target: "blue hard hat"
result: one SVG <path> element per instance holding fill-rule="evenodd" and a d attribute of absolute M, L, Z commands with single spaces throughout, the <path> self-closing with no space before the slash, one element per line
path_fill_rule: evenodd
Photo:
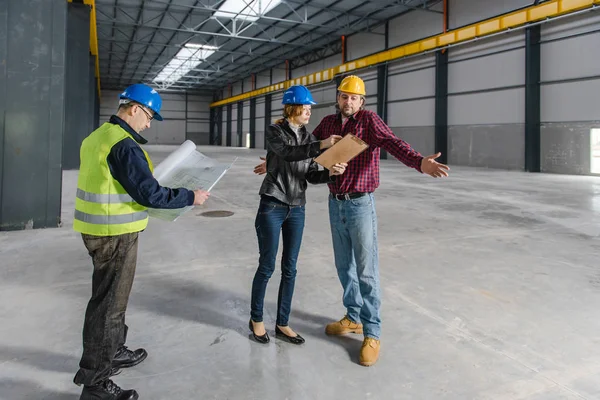
<path fill-rule="evenodd" d="M 154 119 L 160 121 L 164 120 L 159 113 L 162 105 L 162 99 L 156 90 L 149 86 L 144 84 L 133 84 L 128 87 L 119 95 L 119 99 L 134 101 L 148 108 L 154 112 Z"/>
<path fill-rule="evenodd" d="M 283 97 L 282 104 L 311 105 L 317 104 L 313 99 L 311 94 L 309 90 L 305 86 L 301 85 L 295 85 L 290 87 L 284 92 Z"/>

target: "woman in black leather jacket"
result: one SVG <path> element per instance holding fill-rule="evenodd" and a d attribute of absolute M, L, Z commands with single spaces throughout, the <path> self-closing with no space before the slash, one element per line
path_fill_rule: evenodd
<path fill-rule="evenodd" d="M 261 343 L 268 343 L 270 339 L 263 322 L 263 306 L 267 284 L 275 269 L 280 233 L 283 239 L 282 272 L 277 304 L 276 336 L 294 344 L 304 344 L 304 338 L 292 330 L 288 325 L 296 274 L 296 265 L 304 228 L 307 183 L 317 184 L 330 182 L 345 171 L 346 164 L 337 164 L 330 170 L 318 170 L 318 165 L 312 160 L 323 150 L 330 147 L 342 138 L 335 135 L 320 142 L 306 130 L 305 126 L 309 121 L 311 113 L 311 105 L 315 104 L 308 88 L 298 85 L 289 87 L 284 94 L 282 103 L 284 107 L 283 118 L 268 127 L 266 132 L 267 148 L 266 167 L 267 171 L 259 192 L 261 198 L 255 222 L 255 226 L 259 247 L 259 265 L 253 280 L 251 302 L 251 315 L 249 326 L 255 340 Z"/>

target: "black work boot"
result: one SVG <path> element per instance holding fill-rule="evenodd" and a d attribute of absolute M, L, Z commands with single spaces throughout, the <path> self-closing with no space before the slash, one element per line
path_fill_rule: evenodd
<path fill-rule="evenodd" d="M 123 390 L 117 385 L 109 379 L 108 379 L 93 386 L 86 386 L 85 385 L 79 400 L 137 400 L 139 397 L 138 393 L 134 390 Z"/>
<path fill-rule="evenodd" d="M 147 358 L 147 354 L 146 350 L 140 348 L 134 351 L 130 350 L 125 346 L 121 346 L 117 351 L 112 362 L 111 366 L 112 370 L 111 375 L 116 375 L 116 371 L 122 368 L 128 368 L 137 365 Z"/>

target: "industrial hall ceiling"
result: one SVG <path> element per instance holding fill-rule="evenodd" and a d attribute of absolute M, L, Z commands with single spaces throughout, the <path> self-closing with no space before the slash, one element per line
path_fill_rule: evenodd
<path fill-rule="evenodd" d="M 213 0 L 96 0 L 96 19 L 101 87 L 119 90 L 130 84 L 141 82 L 148 83 L 164 91 L 212 91 L 249 77 L 251 73 L 257 73 L 284 64 L 287 59 L 292 69 L 341 52 L 341 37 L 360 32 L 368 32 L 383 25 L 388 20 L 414 9 L 424 12 L 441 12 L 431 8 L 441 0 Z"/>

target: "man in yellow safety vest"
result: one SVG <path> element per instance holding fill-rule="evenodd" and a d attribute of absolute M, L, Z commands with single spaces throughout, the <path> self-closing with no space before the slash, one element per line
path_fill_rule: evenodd
<path fill-rule="evenodd" d="M 140 134 L 144 129 L 149 128 L 153 119 L 163 121 L 160 113 L 162 99 L 155 89 L 143 84 L 133 84 L 121 93 L 117 114 L 93 132 L 83 141 L 80 151 L 80 163 L 73 229 L 82 234 L 83 241 L 93 261 L 92 295 L 87 307 L 83 330 L 83 354 L 74 381 L 78 385 L 84 385 L 80 400 L 138 400 L 138 393 L 134 390 L 123 390 L 109 379 L 121 369 L 136 366 L 148 356 L 144 349 L 130 350 L 125 346 L 127 327 L 125 323 L 125 313 L 135 273 L 138 243 L 138 233 L 146 228 L 148 223 L 147 208 L 182 208 L 187 206 L 204 204 L 210 193 L 200 190 L 191 191 L 183 188 L 173 189 L 160 186 L 152 174 L 153 166 L 147 153 L 138 145 L 148 143 Z"/>

